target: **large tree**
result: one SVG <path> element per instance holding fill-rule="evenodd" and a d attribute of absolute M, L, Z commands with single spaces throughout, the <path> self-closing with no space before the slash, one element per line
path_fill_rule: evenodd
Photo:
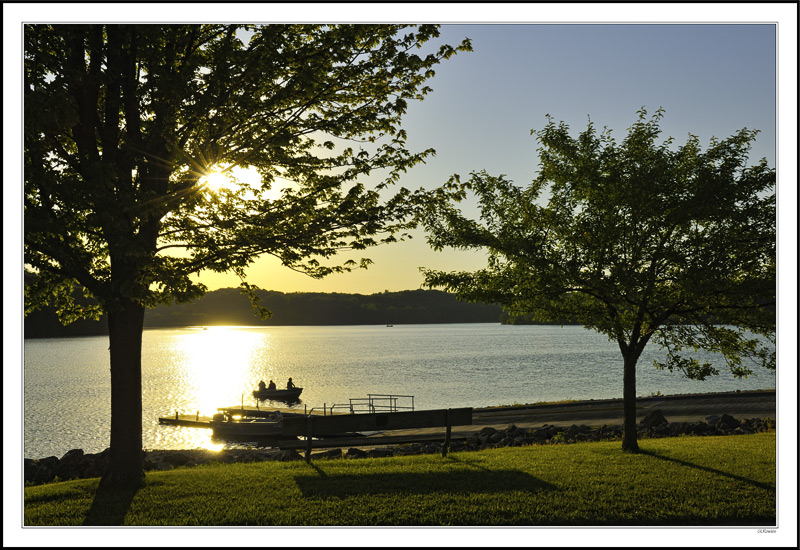
<path fill-rule="evenodd" d="M 624 450 L 638 451 L 636 428 L 636 364 L 644 348 L 652 340 L 666 350 L 665 359 L 655 365 L 697 380 L 720 373 L 718 367 L 691 354 L 700 349 L 721 353 L 727 368 L 736 377 L 749 376 L 754 364 L 774 369 L 776 268 L 775 173 L 764 160 L 751 165 L 747 154 L 757 132 L 744 129 L 725 140 L 715 140 L 702 152 L 697 136 L 691 136 L 683 146 L 673 147 L 671 138 L 657 144 L 663 110 L 648 118 L 644 109 L 619 145 L 607 130 L 599 134 L 591 124 L 575 139 L 564 122 L 557 124 L 549 117 L 546 127 L 538 132 L 540 165 L 538 177 L 525 189 L 502 177 L 476 172 L 463 184 L 456 176 L 440 188 L 425 221 L 433 248 L 475 248 L 488 250 L 488 267 L 474 272 L 425 271 L 426 286 L 444 288 L 466 299 L 498 303 L 517 313 L 532 313 L 537 321 L 576 320 L 617 342 L 623 358 Z M 472 194 L 477 198 L 479 220 L 464 213 L 456 204 Z"/>
<path fill-rule="evenodd" d="M 430 47 L 438 26 L 366 25 L 26 25 L 24 35 L 24 261 L 38 276 L 26 290 L 26 313 L 48 304 L 55 305 L 63 321 L 106 313 L 109 325 L 111 386 L 110 468 L 101 480 L 105 487 L 142 482 L 141 339 L 144 310 L 159 303 L 191 300 L 207 290 L 190 275 L 207 270 L 238 273 L 245 291 L 255 298 L 254 288 L 245 282 L 245 268 L 259 255 L 272 254 L 289 267 L 317 277 L 358 267 L 360 262 L 330 259 L 342 250 L 360 249 L 401 238 L 412 220 L 413 201 L 405 188 L 390 194 L 388 186 L 434 151 L 410 152 L 400 122 L 410 100 L 422 100 L 437 64 L 471 45 Z M 217 170 L 234 179 L 236 167 L 257 169 L 260 182 L 238 181 L 216 189 L 208 175 Z M 98 307 L 81 306 L 73 297 L 77 287 L 96 299 Z"/>

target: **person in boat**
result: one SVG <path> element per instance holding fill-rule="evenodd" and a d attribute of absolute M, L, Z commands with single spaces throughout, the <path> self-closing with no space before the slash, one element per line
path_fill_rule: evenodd
<path fill-rule="evenodd" d="M 270 382 L 268 386 L 267 387 L 268 390 L 274 390 L 276 389 L 276 385 L 274 381 L 272 380 L 270 380 Z"/>
<path fill-rule="evenodd" d="M 291 389 L 295 388 L 295 384 L 293 382 L 291 376 L 288 380 L 287 385 L 287 389 Z"/>
<path fill-rule="evenodd" d="M 264 381 L 262 380 L 258 383 L 258 387 L 259 391 L 263 391 L 266 389 L 266 385 Z"/>

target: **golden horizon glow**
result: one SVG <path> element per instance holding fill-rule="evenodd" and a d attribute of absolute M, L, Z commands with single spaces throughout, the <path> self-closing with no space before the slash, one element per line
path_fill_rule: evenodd
<path fill-rule="evenodd" d="M 348 273 L 332 274 L 318 280 L 283 266 L 278 258 L 266 255 L 256 259 L 246 270 L 247 281 L 264 289 L 285 292 L 332 292 L 368 294 L 420 289 L 424 279 L 418 268 L 422 266 L 434 269 L 457 270 L 475 270 L 486 266 L 486 255 L 479 251 L 452 251 L 438 252 L 429 248 L 421 236 L 409 241 L 379 246 L 363 251 L 347 251 L 330 260 L 331 263 L 340 263 L 349 258 L 356 260 L 364 256 L 371 258 L 375 262 L 366 269 L 357 269 Z M 198 275 L 192 274 L 192 280 L 205 284 L 209 290 L 238 287 L 241 281 L 235 274 L 204 271 Z"/>
<path fill-rule="evenodd" d="M 363 257 L 371 258 L 375 263 L 367 270 L 357 269 L 349 273 L 333 274 L 321 279 L 315 279 L 283 266 L 278 258 L 268 255 L 256 258 L 247 269 L 247 281 L 265 289 L 286 292 L 336 292 L 369 294 L 390 291 L 414 290 L 421 287 L 423 278 L 418 268 L 422 266 L 437 269 L 460 269 L 471 270 L 483 267 L 486 260 L 485 253 L 474 251 L 434 251 L 426 245 L 424 232 L 415 229 L 415 238 L 410 241 L 379 246 L 362 251 L 343 251 L 335 258 L 330 259 L 330 264 L 340 264 L 349 258 L 357 262 Z M 215 193 L 224 188 L 230 189 L 239 183 L 250 186 L 262 199 L 272 201 L 281 198 L 285 189 L 296 188 L 296 183 L 281 177 L 275 177 L 271 189 L 261 190 L 261 177 L 256 168 L 249 166 L 236 166 L 227 170 L 222 166 L 215 165 L 208 168 L 209 173 L 199 181 L 206 184 L 209 191 Z M 205 284 L 209 290 L 238 287 L 241 282 L 236 274 L 203 271 L 189 276 L 193 281 Z M 249 190 L 244 196 L 254 198 Z"/>

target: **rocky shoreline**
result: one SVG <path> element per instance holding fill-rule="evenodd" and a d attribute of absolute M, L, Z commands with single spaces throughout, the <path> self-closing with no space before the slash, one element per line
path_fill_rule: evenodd
<path fill-rule="evenodd" d="M 512 425 L 504 429 L 485 427 L 465 440 L 454 440 L 449 447 L 453 451 L 471 451 L 514 446 L 555 444 L 566 444 L 585 441 L 620 440 L 622 436 L 622 425 L 605 425 L 601 426 L 573 425 L 567 428 L 545 424 L 537 428 L 522 428 Z M 707 416 L 704 422 L 669 422 L 659 409 L 647 414 L 637 426 L 639 438 L 751 434 L 775 429 L 776 420 L 768 418 L 737 419 L 727 414 Z M 145 450 L 144 467 L 146 471 L 161 470 L 217 463 L 228 463 L 302 460 L 303 456 L 295 450 L 257 449 L 226 449 L 218 452 L 204 449 L 186 450 Z M 101 477 L 106 464 L 108 449 L 100 453 L 85 454 L 82 449 L 72 449 L 59 459 L 54 456 L 38 459 L 24 459 L 24 481 L 26 485 L 36 485 L 63 480 Z M 313 453 L 311 458 L 370 458 L 432 453 L 441 453 L 442 443 L 414 444 L 378 447 L 369 449 L 355 448 L 339 448 Z M 365 447 L 371 445 L 365 440 Z"/>

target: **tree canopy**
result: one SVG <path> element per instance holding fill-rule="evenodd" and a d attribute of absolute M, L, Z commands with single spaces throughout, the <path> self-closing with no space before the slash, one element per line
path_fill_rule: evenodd
<path fill-rule="evenodd" d="M 423 99 L 436 64 L 470 45 L 442 46 L 428 55 L 417 55 L 420 48 L 439 33 L 430 24 L 406 31 L 395 25 L 27 25 L 25 35 L 25 262 L 37 270 L 41 284 L 28 290 L 27 309 L 56 299 L 67 320 L 90 312 L 74 307 L 67 289 L 77 281 L 106 307 L 121 295 L 148 304 L 197 297 L 205 288 L 188 277 L 205 269 L 240 273 L 259 254 L 274 254 L 287 266 L 317 277 L 355 265 L 323 265 L 318 261 L 346 248 L 361 249 L 382 240 L 393 240 L 408 212 L 407 190 L 381 202 L 379 189 L 397 180 L 400 174 L 433 152 L 408 152 L 399 122 L 410 100 Z M 216 168 L 229 174 L 235 166 L 256 168 L 260 182 L 242 181 L 217 191 L 203 184 L 203 177 Z M 388 172 L 376 189 L 367 189 L 359 179 L 381 168 Z M 128 264 L 135 276 L 112 282 L 113 260 Z"/>
<path fill-rule="evenodd" d="M 622 143 L 617 143 L 608 129 L 598 134 L 592 124 L 575 139 L 566 125 L 551 120 L 537 135 L 539 142 L 540 173 L 530 186 L 522 189 L 504 177 L 478 172 L 462 183 L 456 175 L 437 191 L 425 222 L 433 248 L 485 248 L 489 254 L 487 268 L 471 272 L 425 271 L 426 286 L 455 292 L 463 298 L 501 304 L 515 313 L 530 313 L 538 321 L 574 319 L 617 342 L 625 361 L 626 448 L 635 449 L 635 408 L 635 365 L 642 351 L 651 340 L 666 350 L 666 359 L 656 365 L 700 380 L 719 373 L 719 368 L 691 357 L 691 351 L 700 348 L 720 353 L 733 376 L 750 376 L 754 363 L 774 370 L 776 263 L 775 173 L 764 160 L 749 165 L 748 152 L 757 132 L 745 128 L 725 140 L 713 139 L 705 152 L 692 134 L 684 145 L 675 148 L 671 138 L 657 144 L 663 109 L 649 117 L 643 108 Z M 479 219 L 473 219 L 456 205 L 471 195 L 477 199 Z"/>
<path fill-rule="evenodd" d="M 286 266 L 317 277 L 369 264 L 369 259 L 325 262 L 344 249 L 358 250 L 402 237 L 412 219 L 414 203 L 408 190 L 387 190 L 401 175 L 434 151 L 409 152 L 401 122 L 409 101 L 424 99 L 437 64 L 458 52 L 470 50 L 470 44 L 430 46 L 439 33 L 436 25 L 36 25 L 24 26 L 24 263 L 37 273 L 36 283 L 26 287 L 26 313 L 48 304 L 55 305 L 63 322 L 109 313 L 112 386 L 112 463 L 123 454 L 117 440 L 130 439 L 127 472 L 135 472 L 142 441 L 130 427 L 141 421 L 140 344 L 144 307 L 199 297 L 207 288 L 190 276 L 204 270 L 236 272 L 254 299 L 254 288 L 245 281 L 245 269 L 258 255 L 273 254 Z M 96 308 L 74 301 L 72 291 L 78 285 L 98 301 Z M 208 178 L 217 171 L 233 179 L 232 185 L 214 188 Z M 258 182 L 237 178 L 236 167 L 256 170 Z M 380 177 L 375 186 L 366 185 L 366 176 Z M 135 392 L 139 391 L 139 419 L 136 415 Z M 115 428 L 127 422 L 127 432 Z"/>

